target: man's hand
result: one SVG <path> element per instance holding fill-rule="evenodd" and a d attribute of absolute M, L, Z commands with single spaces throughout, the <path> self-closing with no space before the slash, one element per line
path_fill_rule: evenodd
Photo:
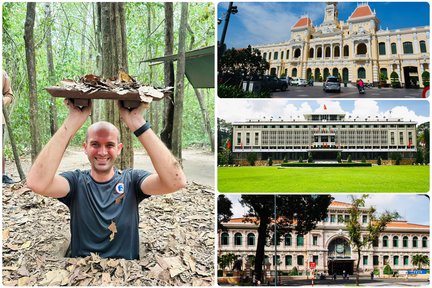
<path fill-rule="evenodd" d="M 131 110 L 124 108 L 118 100 L 118 104 L 120 116 L 123 122 L 127 125 L 129 129 L 133 132 L 139 128 L 146 123 L 146 122 L 143 116 L 144 111 L 149 107 L 149 103 L 141 103 L 138 107 Z"/>
<path fill-rule="evenodd" d="M 91 100 L 89 100 L 89 106 L 83 107 L 82 109 L 74 105 L 71 100 L 65 98 L 64 102 L 66 106 L 67 106 L 69 110 L 69 114 L 65 122 L 66 124 L 66 122 L 70 125 L 77 130 L 82 127 L 82 126 L 85 122 L 91 113 Z"/>

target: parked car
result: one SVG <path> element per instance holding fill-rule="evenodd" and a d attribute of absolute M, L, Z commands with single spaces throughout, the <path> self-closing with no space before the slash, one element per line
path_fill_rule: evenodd
<path fill-rule="evenodd" d="M 292 86 L 298 86 L 300 78 L 296 77 L 293 77 L 291 83 Z"/>
<path fill-rule="evenodd" d="M 291 84 L 292 78 L 290 77 L 284 76 L 279 78 L 281 79 L 279 80 L 286 82 L 288 86 L 293 85 Z"/>
<path fill-rule="evenodd" d="M 262 80 L 262 85 L 261 85 L 263 90 L 275 91 L 278 90 L 282 91 L 286 91 L 288 84 L 277 77 L 272 75 L 265 75 Z"/>
<path fill-rule="evenodd" d="M 326 92 L 331 91 L 335 91 L 340 92 L 341 90 L 341 84 L 339 80 L 336 76 L 328 76 L 326 81 L 323 84 L 323 90 Z"/>
<path fill-rule="evenodd" d="M 306 87 L 307 85 L 307 80 L 305 79 L 299 79 L 298 84 L 298 86 L 301 86 Z"/>

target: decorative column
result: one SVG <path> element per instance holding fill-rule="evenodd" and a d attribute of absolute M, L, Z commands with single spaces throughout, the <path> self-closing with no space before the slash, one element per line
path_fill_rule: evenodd
<path fill-rule="evenodd" d="M 403 54 L 403 50 L 401 40 L 401 36 L 399 33 L 397 36 L 397 44 L 398 42 L 397 53 L 398 55 Z"/>
<path fill-rule="evenodd" d="M 419 48 L 419 44 L 417 40 L 417 33 L 414 33 L 413 36 L 414 48 L 414 52 L 415 54 L 419 54 L 420 52 Z"/>

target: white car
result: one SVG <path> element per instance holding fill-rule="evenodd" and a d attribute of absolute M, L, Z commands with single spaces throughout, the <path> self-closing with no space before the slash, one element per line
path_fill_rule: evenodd
<path fill-rule="evenodd" d="M 297 86 L 301 86 L 306 87 L 307 86 L 307 82 L 306 79 L 299 79 Z"/>
<path fill-rule="evenodd" d="M 291 83 L 292 86 L 298 86 L 300 79 L 301 78 L 293 77 Z"/>

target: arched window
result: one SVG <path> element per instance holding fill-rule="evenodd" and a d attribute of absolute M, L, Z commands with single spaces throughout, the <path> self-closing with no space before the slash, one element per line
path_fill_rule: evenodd
<path fill-rule="evenodd" d="M 229 234 L 225 232 L 221 234 L 221 244 L 224 245 L 229 245 Z"/>
<path fill-rule="evenodd" d="M 344 83 L 347 82 L 348 82 L 349 78 L 348 80 L 349 76 L 349 72 L 348 68 L 343 68 L 342 73 L 342 79 Z"/>
<path fill-rule="evenodd" d="M 383 261 L 384 265 L 389 264 L 388 261 L 389 263 L 389 257 L 390 256 L 386 255 L 384 256 L 383 257 Z"/>
<path fill-rule="evenodd" d="M 380 42 L 379 45 L 379 55 L 385 55 L 386 53 L 386 49 L 385 44 L 384 42 Z"/>
<path fill-rule="evenodd" d="M 396 43 L 391 43 L 391 50 L 392 54 L 397 54 L 397 48 Z"/>
<path fill-rule="evenodd" d="M 398 240 L 399 240 L 397 236 L 394 236 L 393 239 L 393 247 L 398 247 Z"/>
<path fill-rule="evenodd" d="M 393 264 L 396 266 L 400 265 L 399 264 L 399 256 L 393 256 Z"/>
<path fill-rule="evenodd" d="M 254 246 L 255 244 L 255 235 L 253 233 L 249 233 L 247 236 L 247 244 L 250 246 Z"/>
<path fill-rule="evenodd" d="M 271 60 L 271 52 L 269 52 L 268 60 Z"/>
<path fill-rule="evenodd" d="M 297 68 L 293 68 L 292 71 L 292 77 L 297 77 Z"/>
<path fill-rule="evenodd" d="M 346 45 L 344 47 L 344 57 L 348 57 L 349 55 L 349 47 L 350 46 Z"/>
<path fill-rule="evenodd" d="M 292 246 L 292 240 L 291 233 L 290 235 L 289 233 L 285 235 L 285 246 Z"/>
<path fill-rule="evenodd" d="M 294 52 L 294 58 L 299 58 L 301 56 L 301 52 L 300 48 L 297 48 Z"/>
<path fill-rule="evenodd" d="M 324 73 L 323 77 L 323 81 L 326 81 L 327 77 L 330 75 L 329 70 L 328 68 L 325 68 L 323 72 Z"/>
<path fill-rule="evenodd" d="M 383 239 L 383 247 L 388 247 L 388 236 L 384 236 Z"/>
<path fill-rule="evenodd" d="M 317 58 L 322 58 L 322 47 L 318 47 L 317 50 Z"/>
<path fill-rule="evenodd" d="M 309 58 L 313 58 L 314 56 L 314 48 L 310 48 L 309 53 Z"/>
<path fill-rule="evenodd" d="M 303 235 L 297 235 L 297 246 L 304 246 L 304 239 Z"/>
<path fill-rule="evenodd" d="M 280 263 L 280 255 L 276 255 L 276 258 L 275 255 L 273 255 L 273 265 L 277 265 L 275 264 L 279 265 Z"/>
<path fill-rule="evenodd" d="M 274 60 L 278 60 L 278 52 L 274 52 Z"/>
<path fill-rule="evenodd" d="M 334 53 L 333 57 L 340 57 L 340 47 L 339 46 L 335 46 L 334 51 Z"/>
<path fill-rule="evenodd" d="M 367 54 L 367 47 L 365 43 L 360 43 L 359 45 L 358 43 L 357 50 L 357 55 L 363 55 Z"/>
<path fill-rule="evenodd" d="M 338 68 L 333 68 L 332 73 L 333 76 L 338 77 L 339 71 L 338 73 Z M 348 216 L 347 214 L 346 216 Z"/>
<path fill-rule="evenodd" d="M 427 53 L 426 48 L 426 42 L 422 40 L 422 41 L 419 42 L 420 46 L 420 49 L 421 53 Z"/>
<path fill-rule="evenodd" d="M 366 73 L 365 68 L 361 67 L 358 69 L 358 78 L 361 79 L 365 79 L 366 77 Z"/>
<path fill-rule="evenodd" d="M 414 236 L 416 237 L 413 237 L 412 243 L 412 247 L 415 248 L 419 247 L 418 246 L 418 237 Z"/>
<path fill-rule="evenodd" d="M 284 56 L 284 51 L 281 51 L 281 58 L 279 59 L 283 60 Z"/>
<path fill-rule="evenodd" d="M 409 256 L 404 256 L 403 259 L 403 264 L 404 266 L 409 265 Z"/>
<path fill-rule="evenodd" d="M 331 51 L 330 47 L 328 45 L 325 49 L 325 57 L 330 57 Z"/>
<path fill-rule="evenodd" d="M 297 258 L 297 264 L 300 266 L 304 265 L 304 256 L 302 255 L 298 255 Z"/>
<path fill-rule="evenodd" d="M 236 233 L 234 237 L 235 241 L 234 239 L 235 243 L 234 241 L 235 246 L 241 246 L 242 244 L 242 234 L 240 233 Z"/>
<path fill-rule="evenodd" d="M 403 248 L 408 248 L 408 238 L 409 237 L 405 236 L 403 238 Z"/>
<path fill-rule="evenodd" d="M 274 67 L 270 69 L 270 75 L 276 76 L 274 75 L 276 75 L 276 67 L 275 69 Z"/>
<path fill-rule="evenodd" d="M 286 57 L 286 59 L 289 59 L 289 54 L 290 50 L 287 50 Z"/>
<path fill-rule="evenodd" d="M 412 42 L 404 42 L 403 45 L 403 50 L 404 54 L 413 54 L 413 49 Z"/>
<path fill-rule="evenodd" d="M 387 69 L 385 68 L 381 68 L 380 71 L 380 73 L 384 75 L 386 79 L 387 78 L 388 79 Z"/>
<path fill-rule="evenodd" d="M 312 69 L 310 68 L 308 68 L 306 72 L 307 78 L 305 79 L 311 79 L 312 77 Z"/>
<path fill-rule="evenodd" d="M 288 266 L 292 266 L 292 255 L 286 255 L 285 258 L 285 265 Z"/>
<path fill-rule="evenodd" d="M 263 59 L 266 59 L 267 55 L 266 51 L 264 54 L 263 52 Z"/>
<path fill-rule="evenodd" d="M 427 248 L 428 246 L 428 241 L 427 237 L 423 237 L 422 240 L 422 246 L 423 248 Z"/>
<path fill-rule="evenodd" d="M 273 246 L 275 242 L 278 247 L 280 244 L 280 236 L 279 238 L 280 234 L 278 232 L 277 234 L 273 234 L 273 238 L 272 240 Z"/>
<path fill-rule="evenodd" d="M 317 68 L 315 70 L 315 76 L 314 74 L 315 78 L 315 81 L 319 81 L 319 77 L 321 76 L 320 70 L 321 69 Z"/>

